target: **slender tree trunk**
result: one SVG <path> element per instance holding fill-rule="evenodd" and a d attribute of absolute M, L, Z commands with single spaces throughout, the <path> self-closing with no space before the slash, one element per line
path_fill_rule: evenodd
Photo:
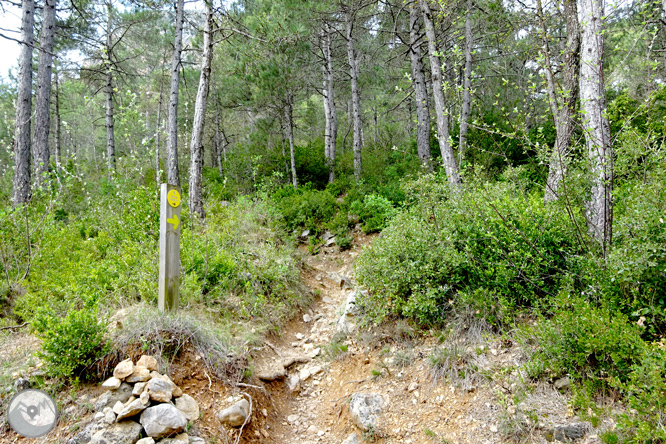
<path fill-rule="evenodd" d="M 113 99 L 114 91 L 113 84 L 112 59 L 112 1 L 107 1 L 107 18 L 106 41 L 106 95 L 106 120 L 107 158 L 109 173 L 110 177 L 116 169 L 115 148 L 114 123 L 114 103 Z"/>
<path fill-rule="evenodd" d="M 325 151 L 327 162 L 329 169 L 329 183 L 333 182 L 335 178 L 336 145 L 338 125 L 337 118 L 337 112 L 334 95 L 334 77 L 331 47 L 331 31 L 330 27 L 327 23 L 323 32 L 323 44 L 324 64 L 323 68 L 324 84 L 324 104 L 326 120 L 325 139 Z"/>
<path fill-rule="evenodd" d="M 581 0 L 581 27 L 582 31 L 581 46 L 580 95 L 584 129 L 588 154 L 593 180 L 590 199 L 587 203 L 587 216 L 590 234 L 600 243 L 604 257 L 606 257 L 612 240 L 612 148 L 610 142 L 610 130 L 606 112 L 606 101 L 602 67 L 603 63 L 603 18 L 604 14 L 602 0 Z"/>
<path fill-rule="evenodd" d="M 556 131 L 556 141 L 550 161 L 548 177 L 544 197 L 545 202 L 556 200 L 566 172 L 566 166 L 571 150 L 571 141 L 575 128 L 576 105 L 579 88 L 578 74 L 580 69 L 580 31 L 578 21 L 577 0 L 564 0 L 564 11 L 566 23 L 567 41 L 563 56 L 563 81 L 561 95 L 561 101 L 557 99 L 554 79 L 550 69 L 550 51 L 547 44 L 544 20 L 540 0 L 537 4 L 541 18 L 544 41 L 545 61 L 547 65 L 546 73 L 549 95 Z"/>
<path fill-rule="evenodd" d="M 184 0 L 177 0 L 176 9 L 176 23 L 173 55 L 172 60 L 171 75 L 170 94 L 168 114 L 168 135 L 167 158 L 167 183 L 173 185 L 180 186 L 178 160 L 178 127 L 177 129 L 178 117 L 179 71 L 182 48 L 182 36 L 184 16 Z"/>
<path fill-rule="evenodd" d="M 216 99 L 215 108 L 215 121 L 216 129 L 215 134 L 216 156 L 216 163 L 220 176 L 223 176 L 224 172 L 223 164 L 222 159 L 222 153 L 224 150 L 224 159 L 226 163 L 226 143 L 224 148 L 220 149 L 221 141 L 221 134 L 219 112 L 219 107 Z"/>
<path fill-rule="evenodd" d="M 55 30 L 56 0 L 45 0 L 44 6 L 40 45 L 41 51 L 39 51 L 37 80 L 37 88 L 35 102 L 35 119 L 34 144 L 36 175 L 37 183 L 44 184 L 49 170 L 50 162 L 49 137 L 50 129 L 50 102 L 52 75 L 52 55 Z"/>
<path fill-rule="evenodd" d="M 291 170 L 292 184 L 295 189 L 298 185 L 297 180 L 297 176 L 295 158 L 295 151 L 293 129 L 293 96 L 291 93 L 287 93 L 285 111 L 285 115 L 286 123 L 285 128 L 286 132 L 286 136 L 289 142 L 290 150 Z"/>
<path fill-rule="evenodd" d="M 461 182 L 458 166 L 451 145 L 448 118 L 445 99 L 442 87 L 442 75 L 441 64 L 437 52 L 435 32 L 430 8 L 426 0 L 419 0 L 422 11 L 422 16 L 424 21 L 428 43 L 433 85 L 433 93 L 437 118 L 438 137 L 443 164 L 449 181 L 452 185 L 460 186 Z"/>
<path fill-rule="evenodd" d="M 422 36 L 419 30 L 418 20 L 420 15 L 417 9 L 417 5 L 413 5 L 410 9 L 410 54 L 413 85 L 415 92 L 415 97 L 417 124 L 416 134 L 417 148 L 418 155 L 424 167 L 430 172 L 433 170 L 430 148 L 430 118 L 428 104 L 425 74 L 424 70 L 420 40 Z"/>
<path fill-rule="evenodd" d="M 155 146 L 156 154 L 155 152 L 156 184 L 159 189 L 161 186 L 161 176 L 160 157 L 161 128 L 162 112 L 163 90 L 163 84 L 160 80 L 160 91 L 159 95 L 157 112 L 156 123 Z"/>
<path fill-rule="evenodd" d="M 291 175 L 288 161 L 285 149 L 285 142 L 284 137 L 281 142 L 282 156 L 284 163 L 285 171 L 287 180 L 291 181 Z M 285 134 L 286 132 L 287 131 L 285 127 Z"/>
<path fill-rule="evenodd" d="M 353 25 L 354 17 L 351 11 L 345 15 L 346 35 L 348 59 L 351 81 L 351 91 L 353 130 L 354 175 L 357 182 L 360 180 L 362 169 L 362 153 L 363 141 L 360 96 L 358 81 L 358 61 L 355 54 L 353 36 Z"/>
<path fill-rule="evenodd" d="M 56 131 L 54 143 L 55 152 L 54 155 L 55 159 L 56 171 L 59 171 L 62 163 L 61 154 L 62 149 L 61 146 L 61 120 L 60 109 L 59 86 L 59 78 L 57 70 L 55 73 L 55 112 L 56 122 L 55 129 Z"/>
<path fill-rule="evenodd" d="M 473 4 L 472 0 L 467 0 L 467 13 L 465 25 L 465 60 L 463 82 L 463 93 L 459 136 L 458 159 L 459 165 L 462 165 L 467 145 L 468 124 L 471 110 L 471 83 L 472 61 L 473 40 L 472 29 L 472 12 Z"/>
<path fill-rule="evenodd" d="M 196 99 L 191 143 L 190 147 L 191 155 L 191 159 L 189 185 L 189 204 L 190 212 L 198 214 L 203 219 L 205 216 L 203 205 L 202 175 L 203 171 L 204 155 L 204 149 L 202 141 L 202 137 L 209 89 L 214 42 L 212 37 L 213 15 L 212 0 L 206 1 L 207 7 L 207 19 L 205 23 L 203 49 L 202 66 L 199 85 Z"/>
<path fill-rule="evenodd" d="M 32 100 L 32 53 L 34 18 L 34 0 L 22 0 L 21 42 L 25 42 L 21 47 L 19 59 L 18 84 L 16 107 L 15 134 L 14 146 L 15 168 L 13 182 L 13 205 L 16 206 L 29 202 L 31 195 L 31 127 Z"/>

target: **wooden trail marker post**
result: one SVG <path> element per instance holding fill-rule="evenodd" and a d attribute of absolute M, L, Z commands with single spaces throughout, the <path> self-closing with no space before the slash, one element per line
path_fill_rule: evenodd
<path fill-rule="evenodd" d="M 179 304 L 180 251 L 181 218 L 180 217 L 181 209 L 180 205 L 181 201 L 180 188 L 174 185 L 162 184 L 161 189 L 160 222 L 160 230 L 159 277 L 158 306 L 160 312 L 176 310 Z"/>

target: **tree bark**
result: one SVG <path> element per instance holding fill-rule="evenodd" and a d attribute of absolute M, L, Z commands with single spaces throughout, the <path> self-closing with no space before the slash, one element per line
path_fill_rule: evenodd
<path fill-rule="evenodd" d="M 550 69 L 550 51 L 547 44 L 545 24 L 543 18 L 541 19 L 544 36 L 544 43 L 545 61 L 547 65 L 546 73 L 549 95 L 556 131 L 556 141 L 551 156 L 547 181 L 544 198 L 546 202 L 556 200 L 566 172 L 566 167 L 571 149 L 571 141 L 575 128 L 576 105 L 579 89 L 579 82 L 578 75 L 580 68 L 580 31 L 578 21 L 577 0 L 564 0 L 564 11 L 566 23 L 567 41 L 563 56 L 563 81 L 561 95 L 561 100 L 557 98 L 554 79 Z M 543 16 L 540 0 L 538 1 L 539 15 Z"/>
<path fill-rule="evenodd" d="M 114 102 L 113 98 L 114 92 L 113 83 L 112 60 L 112 1 L 107 1 L 107 18 L 106 41 L 106 86 L 105 90 L 106 94 L 106 122 L 107 158 L 109 173 L 110 177 L 116 169 L 115 148 L 114 123 Z"/>
<path fill-rule="evenodd" d="M 56 121 L 55 128 L 56 132 L 54 142 L 54 148 L 55 150 L 54 155 L 55 159 L 56 171 L 59 171 L 62 162 L 61 155 L 62 148 L 61 141 L 61 121 L 60 108 L 59 85 L 59 78 L 57 70 L 55 73 L 55 115 Z"/>
<path fill-rule="evenodd" d="M 590 198 L 586 206 L 589 231 L 592 237 L 598 241 L 601 246 L 603 255 L 607 256 L 612 238 L 612 152 L 609 123 L 606 113 L 607 109 L 603 76 L 603 18 L 604 14 L 602 0 L 581 0 L 581 27 L 582 31 L 581 46 L 580 95 L 584 130 L 593 183 Z"/>
<path fill-rule="evenodd" d="M 353 130 L 354 175 L 357 182 L 361 179 L 362 165 L 362 153 L 363 141 L 360 97 L 360 93 L 358 83 L 358 61 L 354 50 L 353 29 L 354 13 L 350 10 L 345 15 L 345 20 L 348 60 L 351 82 L 351 91 Z"/>
<path fill-rule="evenodd" d="M 443 163 L 449 182 L 456 186 L 460 186 L 461 182 L 458 166 L 451 145 L 448 118 L 445 99 L 442 87 L 442 76 L 441 63 L 437 54 L 436 40 L 434 27 L 431 10 L 426 0 L 419 0 L 421 6 L 422 14 L 426 30 L 426 36 L 428 41 L 429 55 L 432 75 L 433 93 L 437 118 L 438 138 Z"/>
<path fill-rule="evenodd" d="M 22 0 L 22 14 L 21 41 L 25 43 L 22 45 L 19 58 L 18 85 L 16 108 L 14 151 L 15 161 L 15 168 L 13 182 L 13 205 L 17 206 L 28 202 L 31 196 L 31 172 L 30 168 L 31 158 L 31 136 L 32 90 L 32 59 L 34 16 L 34 0 Z"/>
<path fill-rule="evenodd" d="M 326 123 L 325 130 L 325 155 L 329 170 L 329 184 L 335 180 L 336 144 L 338 126 L 337 117 L 337 112 L 334 95 L 334 75 L 332 62 L 331 41 L 331 33 L 330 26 L 326 23 L 325 28 L 322 32 L 323 42 L 322 41 L 324 58 L 323 71 L 323 85 L 324 107 Z"/>
<path fill-rule="evenodd" d="M 295 159 L 295 151 L 293 131 L 293 96 L 291 93 L 287 93 L 285 109 L 285 116 L 286 122 L 285 126 L 286 136 L 289 142 L 290 150 L 291 170 L 292 184 L 295 189 L 298 185 L 297 180 L 296 166 Z"/>
<path fill-rule="evenodd" d="M 190 177 L 189 180 L 189 204 L 190 212 L 198 215 L 202 220 L 205 216 L 203 205 L 202 177 L 204 158 L 204 149 L 202 141 L 202 137 L 209 89 L 214 42 L 212 37 L 213 29 L 213 10 L 211 0 L 206 2 L 207 6 L 207 17 L 204 30 L 204 35 L 202 65 L 199 85 L 195 105 L 193 128 L 190 148 L 191 152 Z"/>
<path fill-rule="evenodd" d="M 159 189 L 161 186 L 160 148 L 161 125 L 162 115 L 163 87 L 162 80 L 160 80 L 160 88 L 157 111 L 156 122 L 155 144 L 156 154 L 155 152 L 156 184 Z"/>
<path fill-rule="evenodd" d="M 459 137 L 458 156 L 458 162 L 461 166 L 462 164 L 467 146 L 468 123 L 471 110 L 471 82 L 472 60 L 473 41 L 472 28 L 472 12 L 473 4 L 472 0 L 467 0 L 467 13 L 465 25 L 465 60 L 463 80 L 463 93 L 460 123 Z"/>
<path fill-rule="evenodd" d="M 35 102 L 35 121 L 34 144 L 36 179 L 39 184 L 44 184 L 49 170 L 50 162 L 49 137 L 50 129 L 50 102 L 52 75 L 52 56 L 55 31 L 56 0 L 45 0 L 42 25 L 40 47 L 38 62 L 37 87 Z"/>
<path fill-rule="evenodd" d="M 219 107 L 216 99 L 215 106 L 215 121 L 216 129 L 215 134 L 216 156 L 216 163 L 220 176 L 223 176 L 224 170 L 223 168 L 222 155 L 224 151 L 224 159 L 226 162 L 226 145 L 225 143 L 224 148 L 220 149 L 221 141 L 221 134 L 219 112 Z"/>
<path fill-rule="evenodd" d="M 418 22 L 419 14 L 417 9 L 418 5 L 411 5 L 410 10 L 410 55 L 413 85 L 415 93 L 415 97 L 417 124 L 416 134 L 417 148 L 418 156 L 426 170 L 430 172 L 433 170 L 430 148 L 430 119 L 425 74 L 422 58 L 421 44 L 420 40 L 422 36 L 419 30 Z"/>
<path fill-rule="evenodd" d="M 167 184 L 180 186 L 178 159 L 178 130 L 177 126 L 178 116 L 179 76 L 179 72 L 182 48 L 182 36 L 184 16 L 184 0 L 177 0 L 176 9 L 176 23 L 173 55 L 172 59 L 170 93 L 168 116 L 167 174 Z"/>

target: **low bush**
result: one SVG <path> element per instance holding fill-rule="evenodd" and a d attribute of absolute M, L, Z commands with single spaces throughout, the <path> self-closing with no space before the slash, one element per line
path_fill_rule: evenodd
<path fill-rule="evenodd" d="M 567 283 L 566 274 L 575 272 L 578 263 L 572 259 L 586 250 L 578 241 L 575 228 L 566 212 L 554 206 L 545 206 L 541 195 L 524 193 L 519 184 L 510 181 L 490 184 L 469 182 L 463 191 L 450 191 L 444 177 L 428 175 L 405 185 L 407 208 L 396 215 L 383 232 L 383 236 L 365 249 L 358 262 L 358 278 L 369 290 L 369 296 L 361 301 L 373 320 L 379 321 L 389 313 L 410 317 L 424 324 L 441 324 L 461 291 L 471 294 L 481 291 L 500 303 L 503 313 L 518 307 L 548 306 L 563 285 Z"/>
<path fill-rule="evenodd" d="M 318 191 L 307 186 L 303 186 L 295 190 L 287 185 L 273 195 L 273 199 L 277 207 L 283 216 L 287 228 L 290 232 L 296 229 L 308 229 L 314 232 L 318 232 L 324 224 L 330 220 L 335 214 L 337 209 L 336 199 L 327 191 Z"/>
<path fill-rule="evenodd" d="M 72 379 L 80 377 L 84 379 L 91 374 L 83 371 L 107 352 L 109 345 L 105 338 L 106 324 L 103 320 L 98 320 L 96 307 L 87 307 L 79 310 L 70 310 L 65 317 L 59 317 L 47 312 L 41 312 L 33 321 L 32 325 L 37 335 L 42 341 L 41 350 L 37 355 L 44 360 L 48 372 L 51 376 Z"/>
<path fill-rule="evenodd" d="M 385 228 L 397 212 L 389 200 L 383 197 L 372 194 L 365 196 L 362 201 L 355 201 L 351 206 L 350 211 L 358 216 L 362 224 L 362 228 L 365 233 L 379 232 Z"/>

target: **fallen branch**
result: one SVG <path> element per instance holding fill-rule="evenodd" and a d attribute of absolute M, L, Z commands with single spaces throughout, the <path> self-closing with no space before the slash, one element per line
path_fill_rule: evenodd
<path fill-rule="evenodd" d="M 28 322 L 24 322 L 24 323 L 20 325 L 14 326 L 1 327 L 0 330 L 17 329 L 19 329 L 28 325 Z"/>
<path fill-rule="evenodd" d="M 242 392 L 242 394 L 248 397 L 250 406 L 248 414 L 243 424 L 240 429 L 237 437 L 234 444 L 238 444 L 240 439 L 242 435 L 243 429 L 250 419 L 253 412 L 253 404 L 252 399 L 250 395 L 244 392 Z"/>

